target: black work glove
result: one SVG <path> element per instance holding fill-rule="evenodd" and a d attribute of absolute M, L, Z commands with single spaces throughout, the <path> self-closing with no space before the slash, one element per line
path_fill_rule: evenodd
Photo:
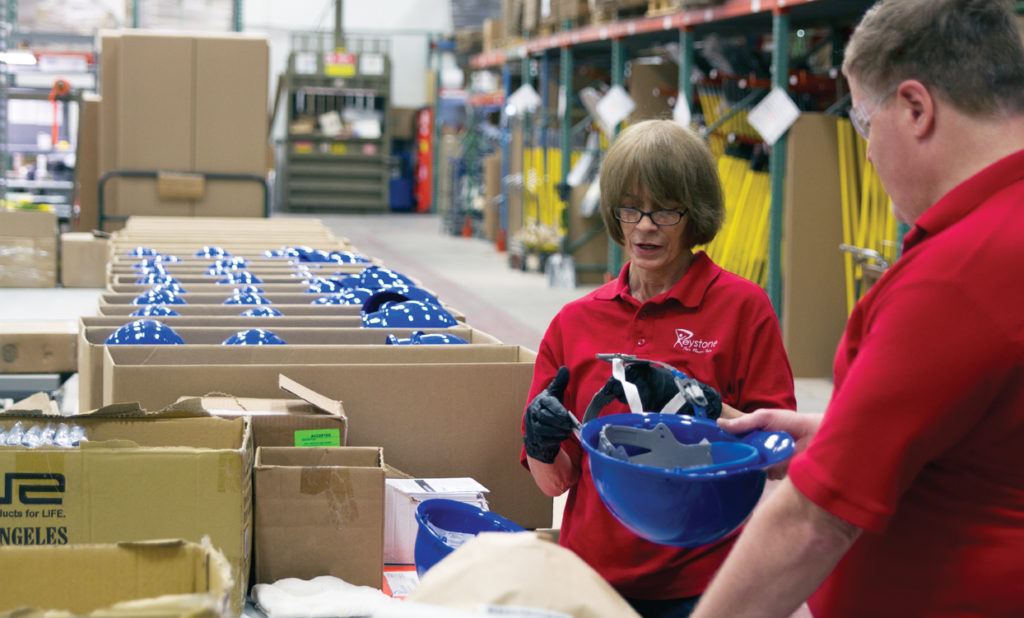
<path fill-rule="evenodd" d="M 524 443 L 527 455 L 543 463 L 553 463 L 561 447 L 561 442 L 569 437 L 575 425 L 574 418 L 561 402 L 569 379 L 568 367 L 562 366 L 548 387 L 534 398 L 527 407 L 524 419 L 525 432 Z"/>
<path fill-rule="evenodd" d="M 645 412 L 660 412 L 665 405 L 680 392 L 672 373 L 665 368 L 645 363 L 629 363 L 625 369 L 625 378 L 636 386 Z M 720 394 L 712 387 L 696 380 L 690 379 L 702 391 L 707 402 L 705 409 L 707 418 L 716 419 L 721 415 L 722 401 Z M 613 377 L 609 379 L 603 389 L 620 402 L 628 403 L 620 382 Z M 687 400 L 676 413 L 692 416 L 696 416 L 692 401 Z"/>

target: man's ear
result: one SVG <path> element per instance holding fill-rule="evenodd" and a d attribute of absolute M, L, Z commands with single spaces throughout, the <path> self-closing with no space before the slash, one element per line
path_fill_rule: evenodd
<path fill-rule="evenodd" d="M 896 93 L 897 103 L 905 119 L 909 123 L 915 137 L 920 139 L 926 137 L 934 128 L 935 101 L 931 93 L 924 84 L 916 80 L 905 80 L 898 88 Z"/>

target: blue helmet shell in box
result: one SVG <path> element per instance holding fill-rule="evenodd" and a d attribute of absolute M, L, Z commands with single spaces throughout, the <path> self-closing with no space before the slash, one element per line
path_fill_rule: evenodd
<path fill-rule="evenodd" d="M 396 271 L 386 268 L 378 266 L 368 266 L 360 272 L 360 287 L 375 288 L 381 288 L 399 286 L 407 287 L 417 285 L 414 281 L 408 277 Z"/>
<path fill-rule="evenodd" d="M 417 330 L 412 332 L 409 338 L 399 338 L 393 334 L 389 334 L 386 339 L 386 345 L 426 345 L 449 344 L 469 344 L 466 340 L 460 337 L 446 333 L 425 333 L 422 331 Z"/>
<path fill-rule="evenodd" d="M 186 304 L 187 301 L 170 289 L 159 289 L 155 290 L 151 289 L 139 294 L 130 304 L 137 305 L 174 304 Z"/>
<path fill-rule="evenodd" d="M 434 498 L 420 502 L 415 513 L 418 528 L 414 548 L 414 558 L 417 574 L 421 577 L 433 566 L 460 545 L 467 535 L 476 536 L 484 532 L 521 532 L 525 531 L 521 526 L 493 512 L 484 510 L 472 504 L 443 498 Z"/>
<path fill-rule="evenodd" d="M 369 289 L 361 285 L 361 278 L 357 275 L 353 275 L 348 273 L 336 272 L 330 278 L 335 281 L 344 288 L 360 288 Z"/>
<path fill-rule="evenodd" d="M 334 280 L 322 277 L 316 277 L 308 282 L 308 285 L 305 291 L 307 293 L 339 293 L 347 289 Z"/>
<path fill-rule="evenodd" d="M 376 328 L 445 328 L 459 324 L 452 315 L 440 306 L 420 301 L 411 300 L 386 305 L 383 309 L 362 316 L 363 327 Z"/>
<path fill-rule="evenodd" d="M 250 293 L 259 294 L 263 294 L 264 290 L 258 286 L 251 284 L 247 284 L 241 286 L 234 289 L 234 294 L 245 294 Z"/>
<path fill-rule="evenodd" d="M 789 457 L 794 451 L 794 440 L 784 432 L 756 431 L 740 435 L 728 434 L 709 419 L 679 415 L 653 414 L 617 414 L 597 417 L 583 425 L 580 440 L 589 458 L 589 469 L 600 498 L 618 520 L 626 527 L 643 538 L 656 543 L 682 547 L 697 547 L 717 541 L 732 532 L 745 520 L 759 500 L 766 481 L 764 469 Z M 626 458 L 616 457 L 602 448 L 601 438 L 605 428 L 621 427 L 658 432 L 668 429 L 679 445 L 695 445 L 708 440 L 712 464 L 689 468 L 670 468 L 629 460 L 651 454 L 650 450 L 613 444 Z"/>
<path fill-rule="evenodd" d="M 208 258 L 213 257 L 218 258 L 231 256 L 230 254 L 222 248 L 218 246 L 202 246 L 194 255 L 194 257 L 204 257 Z"/>
<path fill-rule="evenodd" d="M 150 288 L 151 291 L 169 290 L 178 295 L 187 294 L 187 290 L 182 287 L 177 281 L 167 281 L 169 282 L 154 283 Z"/>
<path fill-rule="evenodd" d="M 259 306 L 248 309 L 239 314 L 242 317 L 279 317 L 283 315 L 280 311 L 272 307 L 262 305 L 264 306 Z"/>
<path fill-rule="evenodd" d="M 178 312 L 164 304 L 152 304 L 148 305 L 144 305 L 132 312 L 130 315 L 134 317 L 148 316 L 152 316 L 156 317 L 161 316 L 179 316 Z"/>
<path fill-rule="evenodd" d="M 135 282 L 136 285 L 146 285 L 172 283 L 177 283 L 178 281 L 174 276 L 164 271 L 158 271 L 156 272 L 149 272 L 138 278 Z"/>
<path fill-rule="evenodd" d="M 152 257 L 158 255 L 157 251 L 147 247 L 139 246 L 127 252 L 125 255 L 129 257 Z"/>
<path fill-rule="evenodd" d="M 234 294 L 226 299 L 222 304 L 225 305 L 267 305 L 274 304 L 270 300 L 258 294 L 247 293 L 245 294 Z"/>
<path fill-rule="evenodd" d="M 217 284 L 241 284 L 264 283 L 261 279 L 248 271 L 228 272 L 222 279 L 218 280 Z"/>
<path fill-rule="evenodd" d="M 284 340 L 274 333 L 268 330 L 256 328 L 252 328 L 237 332 L 222 342 L 222 345 L 282 345 L 287 343 Z"/>
<path fill-rule="evenodd" d="M 357 253 L 349 251 L 332 251 L 329 253 L 330 261 L 343 264 L 356 263 L 370 263 L 369 259 Z"/>
<path fill-rule="evenodd" d="M 165 274 L 170 274 L 163 262 L 154 262 L 149 265 L 135 265 L 134 270 L 140 276 L 154 273 Z"/>
<path fill-rule="evenodd" d="M 352 288 L 340 293 L 330 294 L 322 296 L 312 301 L 311 304 L 361 305 L 373 294 L 374 290 L 363 288 Z"/>
<path fill-rule="evenodd" d="M 441 304 L 437 297 L 422 288 L 415 286 L 409 286 L 401 287 L 400 286 L 378 289 L 363 305 L 362 312 L 365 314 L 372 313 L 381 309 L 386 302 L 401 302 L 409 300 L 416 300 L 440 306 Z"/>
<path fill-rule="evenodd" d="M 235 257 L 227 257 L 221 258 L 215 261 L 211 266 L 217 266 L 226 269 L 231 269 L 244 268 L 248 265 L 249 261 L 246 257 L 237 256 Z"/>
<path fill-rule="evenodd" d="M 117 329 L 106 339 L 105 344 L 112 345 L 157 345 L 170 344 L 177 345 L 184 344 L 183 340 L 175 331 L 158 320 L 148 319 L 140 319 L 129 323 Z"/>

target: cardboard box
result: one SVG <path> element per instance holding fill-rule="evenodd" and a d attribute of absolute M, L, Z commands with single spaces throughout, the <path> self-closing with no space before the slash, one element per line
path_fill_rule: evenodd
<path fill-rule="evenodd" d="M 500 224 L 500 201 L 502 186 L 501 165 L 502 159 L 500 153 L 495 153 L 484 157 L 484 194 L 485 198 L 484 221 L 485 236 L 488 240 L 496 241 Z"/>
<path fill-rule="evenodd" d="M 390 464 L 418 478 L 472 477 L 490 490 L 490 509 L 527 528 L 549 528 L 552 520 L 552 500 L 541 493 L 528 472 L 517 463 L 521 445 L 521 423 L 537 354 L 517 346 L 454 346 L 312 346 L 300 355 L 284 346 L 249 346 L 232 350 L 225 346 L 108 346 L 104 351 L 104 397 L 120 401 L 141 401 L 150 408 L 173 400 L 182 394 L 216 391 L 251 397 L 276 397 L 281 374 L 323 395 L 343 402 L 348 424 L 348 445 L 383 447 Z"/>
<path fill-rule="evenodd" d="M 0 545 L 57 545 L 181 538 L 198 543 L 205 535 L 228 558 L 232 580 L 231 611 L 239 616 L 245 598 L 250 562 L 252 445 L 250 427 L 244 419 L 225 419 L 184 415 L 202 414 L 197 401 L 176 404 L 160 413 L 148 414 L 136 405 L 109 406 L 84 415 L 54 418 L 35 411 L 8 411 L 0 417 L 0 428 L 7 430 L 20 421 L 27 426 L 51 422 L 75 423 L 87 431 L 88 448 L 6 447 L 0 450 L 0 474 L 4 474 L 10 502 L 0 510 Z"/>
<path fill-rule="evenodd" d="M 39 288 L 54 287 L 56 283 L 57 265 L 57 221 L 55 213 L 44 211 L 7 210 L 0 208 L 0 287 Z"/>
<path fill-rule="evenodd" d="M 256 450 L 254 477 L 255 530 L 254 539 L 255 583 L 269 583 L 285 578 L 309 579 L 323 575 L 335 576 L 351 584 L 381 588 L 383 575 L 384 503 L 384 472 L 382 449 L 375 447 L 307 448 L 283 447 L 261 447 Z"/>
<path fill-rule="evenodd" d="M 416 120 L 419 112 L 419 108 L 392 107 L 390 110 L 390 132 L 393 139 L 413 140 L 416 135 Z"/>
<path fill-rule="evenodd" d="M 299 399 L 254 398 L 209 396 L 200 398 L 202 407 L 213 415 L 226 418 L 248 417 L 252 426 L 254 447 L 338 447 L 347 445 L 347 419 L 341 402 L 323 396 L 281 375 L 279 379 L 280 388 L 294 395 Z"/>
<path fill-rule="evenodd" d="M 659 57 L 643 58 L 632 61 L 629 88 L 630 97 L 635 101 L 636 107 L 627 120 L 630 124 L 649 119 L 664 119 L 672 117 L 673 107 L 678 91 L 678 80 L 679 70 L 677 64 Z"/>
<path fill-rule="evenodd" d="M 76 200 L 79 206 L 78 216 L 73 220 L 73 230 L 88 232 L 98 227 L 98 185 L 100 165 L 100 112 L 102 98 L 96 94 L 83 92 L 80 105 L 75 172 L 75 178 L 77 187 Z"/>
<path fill-rule="evenodd" d="M 504 40 L 502 23 L 500 19 L 485 19 L 483 23 L 483 48 L 484 52 L 490 52 L 501 48 Z"/>
<path fill-rule="evenodd" d="M 0 570 L 4 575 L 4 593 L 0 598 L 0 615 L 15 609 L 17 615 L 37 615 L 20 613 L 29 608 L 38 611 L 70 612 L 77 616 L 143 615 L 182 618 L 201 616 L 231 616 L 228 607 L 232 583 L 229 566 L 223 554 L 210 546 L 179 540 L 158 540 L 107 544 L 48 546 L 6 546 L 0 553 Z"/>
<path fill-rule="evenodd" d="M 103 288 L 106 284 L 106 271 L 109 247 L 109 239 L 97 237 L 87 232 L 72 232 L 61 234 L 61 282 L 63 287 L 70 288 Z"/>
<path fill-rule="evenodd" d="M 71 320 L 64 321 L 22 321 L 0 322 L 0 373 L 64 373 L 77 371 L 77 325 Z"/>
<path fill-rule="evenodd" d="M 577 267 L 577 282 L 583 284 L 603 284 L 604 273 L 607 269 L 608 257 L 608 247 L 611 242 L 599 210 L 593 216 L 585 217 L 580 213 L 580 205 L 590 185 L 582 185 L 573 188 L 570 195 L 569 222 L 569 241 L 572 246 L 586 239 L 573 253 L 574 260 Z"/>
<path fill-rule="evenodd" d="M 486 498 L 487 488 L 470 477 L 439 479 L 411 479 L 387 478 L 385 485 L 385 513 L 384 560 L 385 564 L 414 564 L 415 541 L 419 528 L 415 515 L 418 505 L 425 500 L 436 498 L 443 498 L 468 503 L 487 511 L 488 505 Z"/>

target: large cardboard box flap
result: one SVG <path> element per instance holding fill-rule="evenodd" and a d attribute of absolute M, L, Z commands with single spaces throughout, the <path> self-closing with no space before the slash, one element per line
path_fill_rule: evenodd
<path fill-rule="evenodd" d="M 55 320 L 53 321 L 28 321 L 0 322 L 0 373 L 65 373 L 77 371 L 77 324 L 68 320 Z"/>
<path fill-rule="evenodd" d="M 257 449 L 254 476 L 255 531 L 254 540 L 255 583 L 270 583 L 286 577 L 309 579 L 322 575 L 335 576 L 351 584 L 380 588 L 383 576 L 384 512 L 384 472 L 382 450 L 378 447 L 307 448 L 283 447 L 262 447 Z"/>
<path fill-rule="evenodd" d="M 9 546 L 0 551 L 0 570 L 3 574 L 4 594 L 0 596 L 0 617 L 38 618 L 69 612 L 76 616 L 159 616 L 163 618 L 181 618 L 207 616 L 231 616 L 228 606 L 233 583 L 227 559 L 206 540 L 199 544 L 178 539 L 101 544 L 47 546 Z"/>

